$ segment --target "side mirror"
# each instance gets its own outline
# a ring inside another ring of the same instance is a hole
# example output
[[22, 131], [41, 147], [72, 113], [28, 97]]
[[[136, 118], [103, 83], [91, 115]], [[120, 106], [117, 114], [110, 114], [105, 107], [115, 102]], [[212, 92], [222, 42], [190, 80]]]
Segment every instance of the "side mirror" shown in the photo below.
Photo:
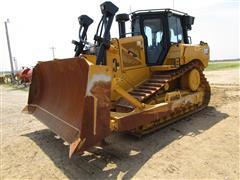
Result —
[[184, 24], [185, 24], [188, 30], [189, 30], [193, 29], [190, 27], [194, 24], [194, 20], [195, 18], [191, 16], [186, 15], [186, 16], [183, 17]]

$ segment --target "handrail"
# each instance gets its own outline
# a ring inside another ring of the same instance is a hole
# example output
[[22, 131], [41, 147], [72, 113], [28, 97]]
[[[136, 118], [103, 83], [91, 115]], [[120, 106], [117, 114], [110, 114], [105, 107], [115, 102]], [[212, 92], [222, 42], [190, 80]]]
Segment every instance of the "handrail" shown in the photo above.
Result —
[[185, 15], [189, 15], [188, 14], [180, 11], [168, 8], [164, 9], [151, 9], [141, 10], [137, 10], [129, 14], [129, 15], [133, 15], [138, 13], [147, 12], [173, 12]]

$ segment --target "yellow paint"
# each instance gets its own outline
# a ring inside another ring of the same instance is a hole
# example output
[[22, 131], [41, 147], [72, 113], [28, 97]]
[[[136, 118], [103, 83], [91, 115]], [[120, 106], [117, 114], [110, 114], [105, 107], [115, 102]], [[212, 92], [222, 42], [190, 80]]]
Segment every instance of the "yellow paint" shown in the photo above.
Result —
[[184, 52], [184, 63], [186, 64], [195, 59], [197, 59], [201, 61], [205, 68], [206, 67], [207, 67], [209, 61], [210, 55], [210, 50], [208, 44], [191, 45], [185, 45], [187, 44], [183, 45], [185, 49]]
[[95, 55], [91, 55], [86, 54], [82, 55], [82, 57], [83, 58], [89, 61], [93, 64], [96, 64], [96, 56]]
[[115, 87], [114, 91], [115, 91], [124, 98], [128, 100], [128, 101], [139, 109], [143, 109], [145, 107], [144, 104], [139, 101], [135, 98], [122, 88], [119, 86], [115, 86], [114, 89]]
[[168, 53], [164, 61], [164, 65], [173, 65], [177, 67], [188, 63], [193, 60], [199, 60], [205, 66], [203, 67], [207, 67], [209, 59], [209, 54], [210, 52], [209, 47], [208, 45], [204, 43], [197, 45], [185, 44], [182, 43], [178, 44], [173, 44], [170, 48]]
[[[115, 101], [121, 97], [114, 89], [116, 89], [115, 85], [120, 87], [126, 91], [129, 91], [145, 80], [150, 77], [150, 68], [146, 66], [145, 57], [144, 45], [142, 36], [133, 36], [135, 37], [130, 37], [119, 39], [113, 39], [110, 48], [106, 51], [107, 57], [107, 64], [112, 70], [112, 74], [114, 83], [112, 83], [112, 90], [111, 97], [112, 101]], [[116, 64], [118, 65], [116, 69]]]
[[112, 69], [108, 66], [100, 65], [102, 66], [98, 65], [91, 64], [89, 68], [88, 75], [88, 80], [91, 80], [92, 79], [94, 75], [99, 74], [105, 75], [111, 78], [109, 79], [112, 79]]
[[159, 71], [165, 71], [172, 70], [176, 69], [176, 66], [174, 65], [162, 65], [160, 66], [154, 66], [150, 67], [150, 69], [152, 72]]
[[170, 92], [166, 93], [165, 98], [165, 102], [169, 103], [170, 102], [177, 98], [178, 99], [182, 98], [181, 97], [181, 95], [180, 91], [172, 91], [174, 92]]
[[193, 69], [189, 74], [189, 86], [192, 91], [196, 91], [198, 88], [200, 84], [200, 75], [198, 71], [199, 70]]
[[[150, 108], [158, 108], [159, 104], [155, 104], [152, 102], [148, 104], [144, 104], [128, 93], [130, 91], [146, 80], [151, 77], [152, 73], [163, 71], [173, 70], [194, 60], [199, 60], [205, 68], [208, 64], [209, 58], [209, 48], [207, 44], [203, 43], [196, 45], [185, 44], [181, 43], [172, 45], [169, 50], [167, 56], [165, 57], [163, 65], [147, 67], [146, 62], [143, 36], [133, 36], [135, 37], [130, 37], [118, 39], [112, 39], [110, 47], [106, 51], [106, 59], [107, 65], [96, 65], [96, 56], [90, 55], [83, 55], [83, 58], [89, 61], [90, 67], [88, 77], [88, 83], [98, 74], [102, 74], [111, 77], [111, 100], [114, 104], [121, 96], [138, 108], [129, 113], [125, 113], [111, 112], [110, 128], [113, 130], [118, 130], [118, 119], [124, 116], [128, 116], [133, 113], [137, 113], [141, 111], [146, 111]], [[203, 92], [196, 92], [196, 94], [190, 96], [189, 92], [183, 94], [178, 91], [170, 91], [162, 97], [158, 97], [162, 100], [156, 100], [155, 103], [164, 102], [171, 103], [173, 108], [180, 106], [184, 106], [184, 102], [188, 101], [192, 103], [197, 103], [201, 104], [203, 97]], [[187, 83], [190, 90], [195, 91], [199, 86], [200, 78], [194, 70], [188, 78]], [[96, 134], [96, 115], [95, 108], [96, 100], [94, 100], [94, 134]], [[171, 90], [170, 85], [168, 85], [164, 88]], [[149, 104], [153, 103], [153, 105]]]
[[200, 75], [198, 70], [196, 69], [194, 69], [189, 72], [185, 74], [181, 77], [181, 82], [180, 80], [181, 86], [184, 89], [188, 89], [192, 91], [197, 91], [198, 88], [200, 84]]
[[172, 103], [171, 105], [171, 109], [173, 110], [177, 108], [181, 108], [187, 105], [188, 104], [196, 104], [201, 105], [203, 99], [204, 93], [202, 92], [195, 92], [186, 96], [184, 96], [181, 98], [171, 102]]
[[[204, 93], [202, 92], [195, 92], [190, 94], [187, 92], [181, 91], [183, 92], [178, 91], [174, 94], [176, 95], [181, 97], [182, 98], [172, 99], [168, 102], [164, 103], [160, 103], [155, 105], [146, 105], [146, 107], [141, 111], [137, 111], [135, 110], [131, 112], [127, 113], [111, 112], [111, 114], [110, 127], [112, 131], [118, 131], [118, 124], [121, 119], [122, 118], [139, 113], [143, 111], [147, 112], [161, 109], [162, 112], [165, 112], [170, 109], [170, 110], [174, 111], [177, 108], [182, 108], [186, 106], [187, 105], [201, 105], [203, 100]], [[159, 121], [152, 123], [154, 122], [149, 122], [149, 124], [144, 127], [143, 127], [142, 131], [143, 130], [157, 123], [162, 123], [160, 122], [165, 121], [168, 119], [160, 119]], [[171, 116], [167, 117], [170, 118], [171, 118]]]
[[165, 111], [169, 109], [168, 103], [164, 103], [166, 102], [162, 103], [161, 103], [153, 105], [149, 105], [145, 104], [145, 108], [142, 110], [140, 110], [136, 109], [132, 111], [127, 113], [115, 112], [111, 112], [111, 118], [112, 122], [117, 123], [118, 120], [124, 117], [128, 117], [126, 116], [137, 114], [142, 112], [143, 111], [148, 111], [156, 109], [160, 110], [159, 109], [161, 109], [163, 111]]

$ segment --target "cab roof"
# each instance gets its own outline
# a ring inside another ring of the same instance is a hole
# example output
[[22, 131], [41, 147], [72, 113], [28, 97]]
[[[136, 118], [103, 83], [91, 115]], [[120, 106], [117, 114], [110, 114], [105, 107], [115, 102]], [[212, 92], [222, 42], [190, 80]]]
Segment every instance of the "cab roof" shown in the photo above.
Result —
[[153, 14], [157, 14], [161, 13], [162, 14], [166, 14], [170, 13], [182, 16], [189, 16], [188, 14], [180, 11], [168, 8], [164, 9], [154, 9], [138, 10], [133, 12], [128, 15], [135, 16], [142, 15]]

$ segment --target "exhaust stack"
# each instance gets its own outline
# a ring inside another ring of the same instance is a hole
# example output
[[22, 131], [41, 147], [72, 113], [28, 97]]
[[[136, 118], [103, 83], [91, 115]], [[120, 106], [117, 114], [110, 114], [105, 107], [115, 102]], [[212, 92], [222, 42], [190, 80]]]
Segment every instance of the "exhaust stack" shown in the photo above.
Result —
[[125, 14], [118, 14], [116, 17], [116, 21], [118, 22], [119, 32], [119, 38], [124, 38], [126, 37], [126, 33], [125, 22], [129, 20], [129, 15], [124, 13]]

